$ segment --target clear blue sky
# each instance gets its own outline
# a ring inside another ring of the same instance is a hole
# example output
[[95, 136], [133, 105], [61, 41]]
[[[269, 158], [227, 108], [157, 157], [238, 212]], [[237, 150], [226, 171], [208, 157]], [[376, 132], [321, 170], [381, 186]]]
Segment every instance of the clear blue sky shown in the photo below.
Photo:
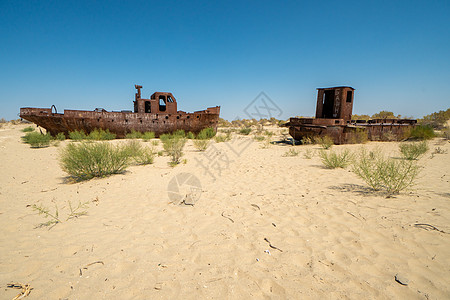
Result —
[[98, 106], [110, 110], [133, 109], [134, 83], [143, 85], [143, 96], [147, 97], [155, 91], [171, 91], [178, 100], [178, 109], [190, 112], [217, 105], [223, 106], [221, 116], [230, 120], [238, 116], [244, 119], [243, 109], [263, 90], [283, 111], [282, 118], [298, 115], [315, 115], [316, 87], [349, 85], [355, 88], [354, 114], [371, 114], [387, 109], [397, 114], [418, 117], [450, 107], [450, 1], [235, 1], [0, 1], [0, 117], [16, 119], [20, 107], [49, 107], [54, 103], [58, 109], [79, 109], [92, 110]]

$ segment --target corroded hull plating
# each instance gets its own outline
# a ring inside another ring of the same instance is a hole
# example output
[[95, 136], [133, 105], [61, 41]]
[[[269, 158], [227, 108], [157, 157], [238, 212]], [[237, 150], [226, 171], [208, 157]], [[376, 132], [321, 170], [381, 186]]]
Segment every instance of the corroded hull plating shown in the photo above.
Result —
[[52, 135], [64, 133], [67, 137], [70, 131], [81, 130], [88, 134], [95, 129], [99, 129], [108, 130], [121, 138], [125, 137], [127, 133], [134, 131], [143, 132], [154, 132], [157, 137], [165, 133], [170, 133], [180, 129], [186, 132], [198, 133], [203, 129], [210, 127], [217, 131], [220, 111], [220, 106], [212, 107], [205, 110], [188, 113], [177, 110], [177, 102], [175, 98], [171, 93], [165, 92], [155, 92], [147, 99], [141, 97], [141, 85], [135, 85], [136, 91], [134, 105], [134, 112], [129, 111], [115, 112], [108, 112], [103, 109], [96, 109], [93, 111], [69, 110], [65, 110], [63, 114], [57, 113], [56, 109], [50, 108], [20, 108], [20, 117], [36, 124], [44, 128]]
[[120, 138], [126, 137], [124, 136], [133, 130], [141, 132], [155, 132], [155, 136], [181, 129], [187, 132], [197, 133], [206, 128], [211, 127], [217, 130], [217, 126], [219, 118], [220, 107], [216, 107], [192, 113], [180, 112], [173, 114], [154, 113], [112, 112], [81, 111], [79, 110], [65, 110], [63, 114], [59, 113], [53, 113], [51, 109], [39, 108], [20, 108], [20, 117], [36, 124], [46, 129], [50, 134], [55, 135], [61, 132], [67, 135], [70, 131], [81, 130], [88, 133], [97, 128], [110, 131], [114, 133]]

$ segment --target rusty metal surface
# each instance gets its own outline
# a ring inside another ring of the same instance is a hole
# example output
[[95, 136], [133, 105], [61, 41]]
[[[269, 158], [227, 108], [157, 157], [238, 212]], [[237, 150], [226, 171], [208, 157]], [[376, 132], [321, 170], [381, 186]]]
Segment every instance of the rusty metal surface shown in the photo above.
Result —
[[67, 135], [70, 131], [80, 130], [89, 133], [95, 129], [99, 129], [108, 130], [116, 134], [118, 138], [126, 137], [124, 136], [131, 131], [148, 132], [154, 132], [157, 137], [162, 134], [171, 132], [181, 129], [187, 132], [199, 133], [202, 129], [210, 127], [217, 130], [217, 126], [220, 112], [220, 106], [212, 107], [192, 113], [177, 110], [177, 102], [174, 96], [170, 93], [160, 92], [156, 92], [148, 99], [141, 98], [141, 90], [142, 86], [134, 85], [137, 90], [135, 96], [134, 107], [134, 111], [111, 112], [98, 108], [93, 111], [71, 110], [64, 110], [64, 113], [58, 113], [54, 110], [45, 108], [30, 108], [28, 107], [20, 109], [20, 117], [24, 119], [32, 122], [46, 129], [50, 134], [55, 135], [61, 132]]
[[366, 133], [369, 140], [400, 140], [406, 136], [409, 130], [416, 126], [417, 120], [407, 119], [382, 119], [360, 120], [352, 120], [352, 113], [354, 98], [354, 88], [346, 86], [339, 86], [341, 87], [318, 88], [318, 93], [315, 118], [291, 118], [284, 126], [289, 127], [289, 132], [292, 137], [297, 140], [301, 140], [306, 137], [326, 136], [330, 136], [333, 140], [335, 144], [340, 144], [351, 143], [357, 140], [357, 134]]

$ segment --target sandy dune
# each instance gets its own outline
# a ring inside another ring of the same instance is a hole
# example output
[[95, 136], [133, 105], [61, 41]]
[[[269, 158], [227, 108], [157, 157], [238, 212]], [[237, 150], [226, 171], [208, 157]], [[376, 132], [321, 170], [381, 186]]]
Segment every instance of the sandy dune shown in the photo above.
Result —
[[[317, 150], [318, 146], [295, 146], [301, 153], [296, 157], [282, 157], [290, 145], [272, 145], [263, 150], [262, 145], [246, 136], [232, 142], [215, 144], [205, 154], [195, 151], [190, 141], [184, 153], [188, 163], [172, 168], [167, 165], [168, 157], [156, 157], [154, 165], [130, 167], [125, 174], [73, 184], [67, 183], [58, 162], [60, 148], [69, 142], [65, 141], [58, 147], [32, 149], [20, 140], [22, 125], [0, 128], [0, 227], [0, 299], [12, 299], [19, 291], [5, 288], [11, 281], [30, 285], [34, 288], [26, 299], [197, 299], [216, 298], [239, 299], [257, 298], [290, 299], [450, 299], [450, 143], [437, 144], [437, 139], [429, 143], [431, 150], [419, 163], [424, 167], [415, 187], [392, 198], [368, 190], [364, 182], [348, 169], [329, 170], [324, 168], [319, 158], [305, 159], [302, 154], [308, 149]], [[180, 173], [193, 174], [201, 182], [201, 196], [198, 191], [190, 196], [195, 205], [173, 205], [168, 195], [168, 182]], [[64, 222], [68, 214], [68, 200], [74, 205], [89, 201], [88, 215], [58, 224], [51, 229], [34, 227], [48, 220], [31, 209], [31, 204], [43, 205], [54, 211], [55, 203]], [[372, 142], [363, 146], [396, 155], [398, 143]], [[417, 222], [433, 225], [446, 233], [417, 227]], [[397, 273], [410, 281], [407, 286], [397, 283], [394, 278]], [[357, 150], [362, 145], [342, 145], [333, 148]], [[437, 147], [447, 150], [446, 154], [429, 155]]]

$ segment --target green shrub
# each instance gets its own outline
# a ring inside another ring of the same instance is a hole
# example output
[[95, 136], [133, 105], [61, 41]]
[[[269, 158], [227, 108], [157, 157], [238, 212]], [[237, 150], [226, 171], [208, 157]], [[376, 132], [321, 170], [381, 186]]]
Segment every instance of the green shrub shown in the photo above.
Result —
[[81, 130], [80, 131], [76, 130], [77, 131], [69, 132], [69, 138], [76, 141], [79, 141], [87, 139], [87, 136], [85, 132]]
[[205, 151], [209, 145], [210, 144], [210, 140], [206, 139], [196, 139], [194, 140], [193, 141], [194, 147], [199, 151]]
[[180, 159], [183, 155], [183, 152], [182, 152], [186, 142], [185, 138], [179, 135], [167, 135], [163, 138], [161, 138], [165, 152], [171, 157], [171, 162], [169, 163], [173, 166], [174, 166], [180, 163]]
[[135, 140], [132, 140], [122, 144], [122, 151], [127, 157], [132, 158], [138, 155], [142, 149], [142, 145], [139, 141]]
[[297, 156], [299, 155], [299, 151], [296, 150], [291, 148], [282, 155], [284, 157], [292, 157]]
[[185, 131], [181, 129], [175, 131], [171, 134], [174, 136], [185, 137]]
[[96, 177], [102, 177], [123, 172], [129, 165], [129, 157], [123, 146], [117, 145], [115, 146], [105, 142], [93, 143], [82, 142], [77, 144], [73, 143], [68, 144], [62, 151], [60, 161], [62, 169], [77, 180], [87, 180]]
[[214, 138], [214, 139], [216, 143], [225, 142], [231, 140], [231, 134], [232, 133], [228, 132], [224, 135], [216, 135]]
[[320, 151], [319, 154], [323, 164], [328, 168], [332, 169], [337, 168], [344, 168], [350, 164], [352, 160], [353, 157], [349, 150], [345, 150], [339, 153], [333, 151], [327, 152], [323, 150]]
[[161, 134], [163, 135], [159, 135], [161, 136], [159, 137], [161, 141], [161, 142], [165, 143], [163, 142], [169, 139], [173, 137], [172, 136], [171, 134]]
[[116, 134], [110, 132], [109, 129], [104, 130], [102, 129], [97, 129], [97, 128], [90, 132], [90, 133], [87, 137], [87, 139], [92, 140], [100, 141], [101, 140], [112, 140], [116, 138]]
[[125, 138], [128, 139], [139, 139], [143, 137], [143, 134], [142, 133], [138, 131], [132, 130], [131, 132], [126, 134]]
[[152, 143], [152, 145], [156, 147], [157, 146], [159, 145], [159, 141], [157, 140], [153, 140]]
[[248, 128], [242, 128], [239, 132], [240, 134], [245, 135], [249, 135], [252, 130], [253, 129], [246, 127]]
[[358, 158], [353, 165], [353, 170], [357, 176], [361, 178], [374, 190], [384, 190], [390, 194], [395, 194], [414, 184], [414, 182], [419, 172], [419, 168], [415, 162], [416, 161], [408, 160], [387, 158], [377, 152], [373, 152], [367, 153], [367, 151], [363, 149]]
[[204, 140], [213, 138], [216, 134], [215, 130], [212, 128], [205, 128], [204, 130], [203, 128], [197, 136], [197, 139]]
[[266, 130], [265, 130], [264, 134], [269, 137], [272, 137], [274, 134], [272, 131]]
[[403, 157], [408, 160], [413, 160], [417, 159], [428, 151], [429, 149], [428, 145], [426, 141], [421, 141], [423, 142], [407, 143], [401, 143], [399, 146], [400, 151]]
[[326, 150], [331, 148], [334, 144], [333, 139], [330, 137], [326, 135], [326, 136], [319, 137], [315, 137], [314, 139], [315, 143], [320, 145], [322, 148]]
[[186, 138], [190, 139], [194, 139], [195, 137], [195, 136], [192, 132], [188, 132], [186, 135]]
[[22, 132], [31, 132], [35, 130], [32, 126], [29, 126], [23, 129], [22, 128]]
[[64, 133], [60, 132], [53, 138], [58, 141], [62, 141], [66, 139], [66, 137]]
[[265, 137], [261, 135], [258, 135], [254, 136], [254, 138], [255, 140], [260, 142], [265, 140]]
[[411, 139], [422, 140], [426, 140], [434, 138], [436, 135], [432, 126], [428, 125], [416, 125], [410, 132], [410, 137]]
[[146, 142], [150, 141], [150, 140], [155, 138], [155, 133], [153, 132], [146, 132], [142, 134], [142, 138], [144, 142]]
[[51, 135], [49, 133], [45, 134], [46, 135], [36, 132], [29, 132], [24, 136], [22, 138], [24, 142], [29, 144], [33, 148], [40, 148], [47, 147], [49, 146], [52, 139]]
[[138, 153], [133, 157], [134, 161], [139, 165], [143, 165], [152, 164], [156, 155], [155, 149], [147, 147], [142, 147]]

